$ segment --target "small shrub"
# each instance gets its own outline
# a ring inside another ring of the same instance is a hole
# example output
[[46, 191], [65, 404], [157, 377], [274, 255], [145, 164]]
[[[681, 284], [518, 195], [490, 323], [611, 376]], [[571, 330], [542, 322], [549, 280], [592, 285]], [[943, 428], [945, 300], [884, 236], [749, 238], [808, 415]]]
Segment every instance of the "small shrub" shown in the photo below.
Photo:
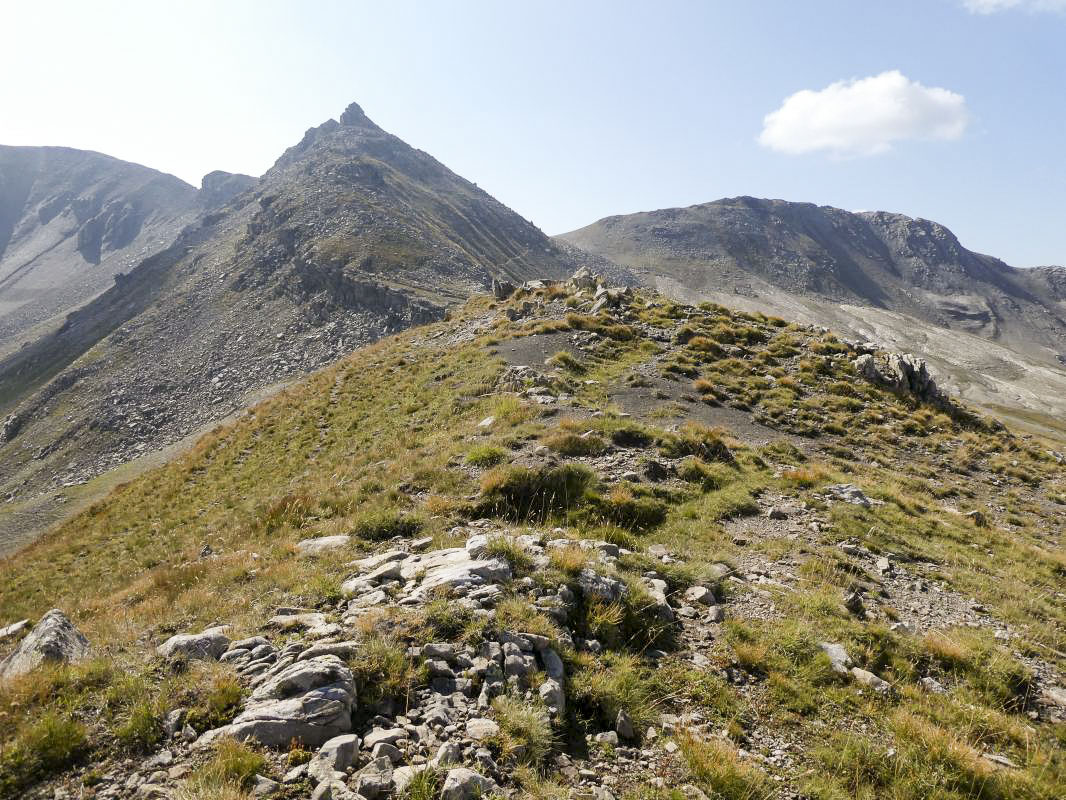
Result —
[[646, 530], [663, 522], [667, 514], [667, 507], [664, 502], [629, 484], [622, 484], [614, 487], [605, 498], [598, 498], [590, 503], [589, 514], [599, 517], [604, 522], [612, 524], [624, 530]]
[[629, 341], [636, 337], [635, 331], [627, 325], [611, 323], [605, 319], [596, 318], [577, 314], [568, 314], [566, 318], [567, 325], [573, 330], [582, 330], [594, 332], [606, 337], [620, 341]]
[[547, 466], [536, 469], [518, 466], [498, 467], [486, 474], [481, 481], [483, 511], [519, 520], [542, 520], [551, 514], [572, 507], [584, 499], [587, 490], [593, 480], [593, 473], [585, 467], [573, 464], [565, 464], [557, 466]]
[[782, 475], [782, 479], [786, 485], [797, 488], [810, 489], [818, 486], [826, 482], [829, 477], [828, 471], [817, 465], [807, 467], [803, 467], [785, 471]]
[[689, 769], [700, 786], [709, 791], [712, 796], [726, 800], [764, 800], [772, 796], [774, 791], [767, 775], [756, 768], [741, 761], [735, 749], [729, 744], [721, 740], [700, 738], [684, 732], [676, 738]]
[[358, 652], [350, 658], [348, 663], [356, 679], [358, 698], [360, 706], [373, 706], [385, 698], [406, 699], [410, 693], [423, 679], [421, 672], [408, 657], [405, 646], [400, 642], [378, 634], [371, 634], [365, 638]]
[[220, 738], [216, 744], [214, 756], [206, 763], [190, 775], [184, 788], [186, 798], [227, 797], [221, 792], [230, 792], [234, 796], [239, 796], [239, 792], [250, 787], [254, 776], [264, 770], [267, 764], [266, 758], [248, 745], [229, 738]]
[[545, 362], [549, 365], [569, 370], [573, 372], [580, 373], [585, 372], [585, 365], [571, 353], [565, 350], [559, 350]]
[[88, 737], [84, 726], [69, 716], [53, 711], [48, 711], [19, 733], [12, 744], [0, 751], [0, 797], [13, 799], [22, 796], [23, 790], [36, 783], [62, 771], [78, 761], [88, 750]]
[[643, 665], [637, 655], [609, 652], [601, 661], [587, 660], [570, 678], [570, 696], [579, 707], [594, 718], [602, 729], [613, 729], [619, 710], [624, 710], [633, 722], [636, 730], [642, 731], [658, 720], [661, 705], [669, 693], [655, 679], [654, 671]]
[[390, 539], [396, 537], [412, 537], [417, 535], [424, 527], [422, 520], [415, 516], [405, 514], [397, 510], [383, 510], [363, 514], [355, 522], [352, 529], [354, 535], [369, 541], [378, 541]]
[[568, 576], [575, 576], [591, 563], [592, 557], [591, 553], [578, 545], [574, 544], [569, 546], [553, 548], [548, 553], [551, 566]]
[[416, 773], [409, 783], [404, 794], [405, 800], [434, 800], [438, 797], [442, 784], [442, 777], [439, 771], [433, 768], [427, 768]]
[[923, 649], [944, 668], [952, 671], [960, 678], [986, 702], [995, 707], [1011, 711], [1022, 711], [1030, 706], [1036, 691], [1033, 676], [1025, 666], [991, 643], [983, 633], [960, 629], [950, 633], [933, 631], [927, 634], [922, 641]]
[[132, 706], [125, 721], [116, 727], [113, 732], [116, 739], [126, 750], [138, 753], [148, 753], [163, 739], [162, 719], [159, 713], [158, 704], [150, 700], [142, 700]]
[[424, 606], [413, 627], [417, 629], [417, 638], [424, 643], [435, 641], [449, 641], [459, 638], [470, 623], [473, 616], [469, 610], [445, 597], [439, 597], [432, 600]]
[[663, 456], [670, 458], [682, 458], [686, 456], [695, 456], [707, 461], [719, 461], [727, 463], [734, 463], [734, 457], [722, 438], [721, 432], [698, 423], [690, 422], [684, 425], [679, 432], [663, 434], [660, 440], [660, 450]]
[[701, 353], [710, 354], [716, 356], [721, 356], [724, 352], [719, 343], [705, 336], [694, 336], [686, 343], [689, 348]]
[[260, 523], [267, 533], [273, 533], [284, 527], [302, 528], [314, 515], [314, 502], [310, 496], [302, 493], [298, 494], [289, 493], [268, 507], [260, 516]]
[[757, 514], [759, 509], [751, 488], [743, 483], [731, 483], [718, 490], [712, 491], [703, 496], [698, 507], [702, 518], [712, 521], [719, 521]]
[[631, 424], [626, 424], [611, 431], [610, 436], [612, 443], [619, 447], [632, 448], [641, 448], [650, 446], [654, 441], [654, 436], [647, 430], [639, 425]]
[[466, 455], [466, 462], [474, 466], [481, 467], [490, 467], [501, 463], [506, 459], [507, 453], [503, 448], [494, 445], [484, 444], [473, 447]]
[[214, 677], [205, 693], [188, 712], [187, 721], [197, 731], [211, 730], [229, 723], [239, 713], [244, 694], [243, 688], [235, 676], [228, 674], [221, 674]]
[[490, 539], [485, 548], [485, 557], [490, 558], [499, 558], [507, 561], [514, 573], [519, 574], [528, 573], [532, 568], [534, 563], [530, 555], [511, 539], [500, 536]]
[[545, 445], [554, 451], [568, 457], [593, 457], [602, 454], [607, 448], [606, 442], [599, 436], [595, 434], [580, 435], [570, 432], [559, 432], [551, 436], [544, 441]]
[[721, 463], [708, 464], [696, 457], [688, 457], [678, 466], [678, 476], [684, 481], [697, 484], [705, 491], [712, 491], [720, 489], [735, 479], [737, 474], [735, 470]]
[[524, 599], [520, 597], [510, 597], [497, 602], [495, 626], [501, 630], [516, 631], [541, 635], [553, 640], [559, 635], [559, 631], [555, 624], [544, 614]]
[[518, 763], [539, 769], [554, 746], [554, 736], [548, 714], [545, 708], [528, 705], [517, 698], [505, 695], [497, 698], [493, 703], [495, 718], [500, 728], [495, 744], [501, 756], [506, 759], [513, 759]]

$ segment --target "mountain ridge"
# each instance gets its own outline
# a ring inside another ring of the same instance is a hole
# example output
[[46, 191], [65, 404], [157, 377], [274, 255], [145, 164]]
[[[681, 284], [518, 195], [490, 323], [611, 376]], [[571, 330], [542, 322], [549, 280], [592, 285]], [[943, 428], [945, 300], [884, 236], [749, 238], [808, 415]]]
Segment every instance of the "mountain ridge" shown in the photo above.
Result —
[[[894, 349], [919, 351], [967, 399], [989, 407], [1014, 405], [1059, 415], [1066, 410], [1060, 401], [1066, 382], [1066, 269], [1059, 267], [1013, 268], [996, 258], [967, 250], [946, 227], [931, 221], [888, 212], [849, 212], [828, 206], [740, 197], [680, 208], [609, 217], [559, 238], [634, 270], [647, 283], [693, 303], [702, 299], [773, 313], [810, 324], [824, 324], [850, 336], [873, 338]], [[970, 350], [961, 353], [941, 335], [944, 330], [972, 336]]]
[[79, 484], [110, 468], [181, 439], [205, 423], [232, 413], [259, 390], [312, 370], [388, 332], [444, 316], [447, 307], [489, 287], [494, 279], [512, 282], [537, 277], [559, 277], [575, 267], [572, 249], [554, 244], [543, 232], [428, 155], [380, 129], [354, 103], [337, 119], [311, 129], [260, 178], [196, 214], [171, 243], [122, 276], [106, 291], [73, 313], [56, 330], [0, 360], [0, 407], [7, 410], [0, 455], [8, 467], [0, 493], [22, 498], [68, 484]]

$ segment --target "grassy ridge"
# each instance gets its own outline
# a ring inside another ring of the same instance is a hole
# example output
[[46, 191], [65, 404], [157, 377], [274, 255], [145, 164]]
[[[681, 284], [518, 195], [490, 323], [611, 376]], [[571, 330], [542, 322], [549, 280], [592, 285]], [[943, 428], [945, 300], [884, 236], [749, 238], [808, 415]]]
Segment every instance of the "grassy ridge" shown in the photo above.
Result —
[[[559, 525], [573, 538], [604, 538], [635, 551], [620, 560], [617, 576], [631, 584], [633, 605], [588, 607], [577, 625], [606, 644], [604, 654], [567, 653], [575, 726], [610, 724], [621, 708], [642, 726], [676, 702], [700, 709], [729, 733], [722, 743], [677, 738], [691, 775], [705, 790], [726, 797], [767, 797], [773, 790], [764, 771], [736, 755], [755, 730], [770, 728], [802, 744], [806, 791], [817, 797], [1056, 797], [1064, 782], [1064, 726], [1033, 722], [1035, 676], [1021, 657], [1066, 666], [1066, 613], [1060, 595], [1066, 564], [1058, 534], [1066, 518], [1066, 481], [1046, 442], [1017, 436], [969, 413], [950, 414], [861, 382], [850, 367], [850, 348], [830, 335], [712, 306], [693, 309], [648, 296], [614, 317], [585, 315], [564, 291], [527, 295], [540, 309], [532, 318], [509, 323], [483, 298], [447, 322], [412, 331], [367, 348], [256, 407], [248, 416], [207, 435], [187, 454], [130, 482], [1, 566], [10, 578], [0, 585], [0, 621], [64, 607], [95, 644], [101, 665], [58, 670], [42, 693], [24, 683], [0, 692], [0, 708], [17, 708], [3, 752], [49, 754], [41, 739], [63, 743], [57, 756], [19, 761], [32, 778], [60, 769], [89, 753], [128, 752], [152, 740], [172, 695], [225, 716], [234, 697], [221, 676], [192, 675], [167, 684], [147, 645], [170, 633], [227, 621], [237, 634], [255, 632], [278, 604], [326, 608], [336, 603], [347, 559], [297, 559], [292, 546], [301, 538], [353, 533], [352, 555], [393, 536], [432, 535], [443, 545], [453, 524], [487, 514], [510, 526]], [[680, 658], [649, 671], [639, 657], [644, 647], [674, 647], [667, 630], [641, 617], [640, 574], [654, 567], [676, 592], [704, 577], [710, 564], [794, 554], [801, 580], [796, 591], [773, 591], [779, 617], [730, 620], [706, 653], [716, 670], [696, 670]], [[840, 596], [866, 579], [842, 558], [835, 543], [849, 537], [924, 569], [923, 577], [980, 602], [1013, 628], [1009, 648], [984, 631], [946, 630], [919, 637], [889, 630], [885, 619], [859, 620], [844, 609]], [[503, 365], [493, 349], [505, 340], [561, 332], [597, 335], [588, 352], [551, 358], [575, 399], [574, 416], [553, 413], [493, 387]], [[369, 628], [363, 661], [352, 666], [369, 686], [409, 687], [420, 676], [393, 637], [399, 633], [428, 641], [473, 636], [475, 623], [444, 600]], [[804, 539], [743, 542], [730, 534], [729, 521], [755, 513], [764, 494], [781, 494], [824, 515], [827, 527]], [[681, 486], [668, 489], [623, 481], [607, 486], [590, 466], [611, 447], [676, 464]], [[701, 425], [669, 426], [698, 408], [741, 410], [782, 433], [768, 444], [747, 444]], [[886, 697], [860, 692], [831, 670], [818, 641], [841, 641], [858, 664], [894, 686]], [[639, 420], [615, 413], [618, 392], [664, 381], [661, 404]], [[554, 622], [523, 602], [507, 600], [497, 612], [506, 628], [555, 635]], [[558, 551], [539, 582], [565, 584], [591, 563], [575, 546]], [[825, 503], [826, 484], [855, 482], [881, 504], [868, 508]], [[541, 444], [564, 462], [553, 471], [509, 464], [513, 452]], [[500, 706], [508, 737], [544, 738], [522, 709]], [[641, 552], [657, 542], [684, 556], [668, 568]], [[555, 797], [551, 776], [528, 774], [525, 791]], [[934, 674], [953, 687], [946, 696], [922, 693], [918, 681]], [[755, 693], [740, 693], [718, 675], [738, 669]], [[1019, 768], [1004, 772], [982, 757], [987, 750], [1008, 755]], [[654, 345], [638, 332], [645, 325], [670, 334], [670, 344]], [[523, 554], [501, 544], [497, 551], [523, 576]], [[980, 507], [990, 520], [982, 527], [960, 513]]]

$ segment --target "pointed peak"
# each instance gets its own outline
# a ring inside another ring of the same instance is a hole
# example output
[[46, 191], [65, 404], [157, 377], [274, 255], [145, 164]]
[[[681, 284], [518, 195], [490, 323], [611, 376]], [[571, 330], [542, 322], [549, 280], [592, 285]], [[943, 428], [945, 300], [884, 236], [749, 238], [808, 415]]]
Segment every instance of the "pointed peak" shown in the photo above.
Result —
[[338, 120], [342, 126], [361, 126], [370, 124], [370, 120], [366, 116], [361, 107], [358, 103], [352, 102], [345, 110]]

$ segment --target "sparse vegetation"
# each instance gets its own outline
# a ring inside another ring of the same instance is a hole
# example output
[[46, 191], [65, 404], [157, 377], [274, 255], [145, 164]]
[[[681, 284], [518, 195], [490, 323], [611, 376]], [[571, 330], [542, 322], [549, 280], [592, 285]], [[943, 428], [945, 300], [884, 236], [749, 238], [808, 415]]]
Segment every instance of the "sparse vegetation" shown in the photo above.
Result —
[[[566, 796], [566, 783], [549, 769], [551, 754], [615, 725], [620, 709], [632, 719], [638, 741], [663, 712], [699, 711], [707, 731], [672, 727], [641, 747], [678, 743], [677, 770], [711, 797], [769, 798], [780, 783], [814, 798], [1054, 798], [1066, 779], [1062, 736], [1038, 693], [1066, 664], [1066, 612], [1057, 600], [1066, 565], [1054, 533], [1066, 523], [1062, 468], [1043, 444], [884, 391], [855, 378], [847, 344], [812, 331], [709, 305], [698, 310], [636, 295], [629, 319], [665, 328], [677, 343], [660, 349], [635, 336], [639, 326], [581, 313], [588, 303], [540, 291], [522, 299], [557, 304], [552, 318], [493, 323], [491, 340], [535, 345], [540, 325], [583, 345], [553, 359], [558, 370], [581, 375], [569, 405], [494, 392], [502, 365], [482, 341], [444, 351], [402, 336], [366, 349], [203, 438], [190, 453], [115, 492], [22, 554], [0, 588], [0, 621], [35, 615], [55, 605], [71, 609], [105, 659], [52, 670], [0, 687], [0, 790], [9, 798], [76, 763], [152, 753], [162, 744], [162, 716], [180, 705], [198, 732], [231, 722], [250, 689], [227, 666], [189, 662], [161, 666], [143, 641], [225, 620], [247, 636], [280, 604], [334, 613], [353, 558], [395, 547], [394, 539], [432, 538], [431, 548], [460, 547], [471, 531], [491, 533], [484, 556], [506, 561], [514, 577], [482, 606], [460, 602], [463, 594], [440, 588], [415, 605], [399, 605], [404, 590], [386, 582], [387, 608], [360, 617], [352, 635], [363, 643], [351, 660], [362, 722], [387, 698], [402, 709], [434, 673], [412, 647], [441, 642], [476, 648], [510, 631], [546, 637], [565, 661], [567, 716], [552, 722], [535, 697], [543, 672], [529, 675], [528, 697], [507, 688], [488, 713], [502, 729], [491, 748], [522, 791], [544, 797]], [[253, 748], [223, 752], [221, 747], [183, 790], [189, 799], [242, 797], [250, 774], [267, 767]], [[938, 624], [919, 636], [891, 625], [916, 613], [903, 602], [919, 583], [935, 598], [961, 598], [960, 624]], [[832, 669], [822, 641], [839, 642], [858, 666], [887, 681], [881, 694]], [[296, 559], [297, 541], [344, 533], [355, 538], [336, 558]], [[761, 753], [759, 732], [781, 729], [793, 743], [788, 768], [737, 752]], [[439, 792], [442, 775], [428, 770], [408, 785], [407, 797], [428, 800]], [[744, 406], [761, 426], [754, 434], [713, 427]], [[684, 596], [693, 587], [710, 587], [726, 621], [704, 623], [712, 608]], [[868, 507], [835, 499], [827, 486], [852, 483], [872, 502]], [[591, 572], [625, 590], [599, 597], [580, 588]], [[673, 617], [660, 615], [650, 581], [663, 581]], [[710, 632], [699, 646], [677, 634], [695, 623]], [[854, 590], [865, 604], [861, 615], [844, 606]], [[891, 558], [891, 578], [873, 565], [881, 555]], [[944, 693], [923, 689], [923, 677], [943, 683]], [[1017, 766], [999, 767], [985, 755], [1001, 755]], [[297, 747], [289, 763], [311, 757]], [[692, 379], [666, 381], [658, 370]], [[626, 549], [616, 559], [604, 541]]]

